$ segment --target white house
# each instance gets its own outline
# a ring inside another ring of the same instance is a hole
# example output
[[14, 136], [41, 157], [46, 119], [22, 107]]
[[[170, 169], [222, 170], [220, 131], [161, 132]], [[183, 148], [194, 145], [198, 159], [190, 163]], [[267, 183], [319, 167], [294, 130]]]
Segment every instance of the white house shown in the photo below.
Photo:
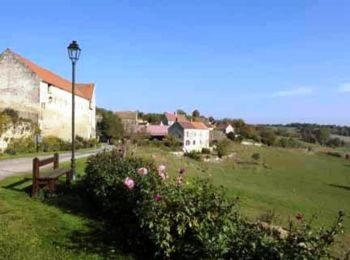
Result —
[[186, 152], [196, 151], [200, 151], [204, 148], [209, 148], [210, 130], [206, 127], [204, 123], [200, 122], [176, 122], [171, 126], [169, 128], [169, 133], [177, 138], [182, 142], [183, 146], [183, 151]]
[[[65, 140], [70, 140], [71, 136], [72, 86], [71, 82], [50, 71], [7, 49], [0, 56], [0, 111], [4, 109], [9, 108], [16, 110], [22, 118], [30, 119], [39, 126], [42, 136], [56, 136]], [[96, 138], [95, 88], [94, 83], [86, 84], [76, 83], [76, 90], [75, 106], [76, 110], [76, 134], [85, 138]]]
[[234, 127], [230, 124], [221, 124], [223, 125], [219, 125], [216, 129], [223, 132], [223, 133], [227, 135], [227, 134], [231, 133], [235, 133], [235, 131]]

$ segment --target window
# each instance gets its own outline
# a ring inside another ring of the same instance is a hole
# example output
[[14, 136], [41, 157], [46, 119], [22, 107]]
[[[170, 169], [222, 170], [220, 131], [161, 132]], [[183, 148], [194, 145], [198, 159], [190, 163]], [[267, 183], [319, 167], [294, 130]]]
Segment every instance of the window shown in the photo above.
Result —
[[48, 84], [48, 93], [51, 94], [52, 94], [52, 85]]
[[190, 145], [190, 141], [188, 139], [186, 142], [186, 146], [189, 146]]
[[46, 108], [46, 103], [44, 102], [41, 103], [41, 108], [44, 109]]
[[193, 141], [193, 145], [196, 145], [196, 141], [194, 139]]

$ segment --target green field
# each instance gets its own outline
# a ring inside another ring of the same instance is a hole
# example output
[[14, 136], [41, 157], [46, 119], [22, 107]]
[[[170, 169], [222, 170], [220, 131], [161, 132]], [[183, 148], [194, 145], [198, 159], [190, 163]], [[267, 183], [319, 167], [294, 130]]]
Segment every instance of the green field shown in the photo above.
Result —
[[[301, 212], [308, 218], [312, 218], [316, 213], [315, 225], [327, 225], [333, 222], [338, 210], [344, 210], [347, 214], [345, 225], [346, 233], [344, 239], [346, 246], [350, 249], [350, 161], [320, 153], [311, 153], [304, 150], [276, 148], [272, 147], [250, 147], [238, 145], [233, 145], [232, 150], [241, 162], [237, 163], [234, 159], [229, 159], [219, 162], [204, 163], [184, 158], [179, 158], [157, 148], [135, 148], [134, 153], [147, 157], [151, 157], [169, 166], [170, 173], [176, 173], [178, 168], [185, 167], [190, 176], [208, 177], [216, 184], [225, 186], [230, 197], [240, 197], [242, 211], [251, 218], [257, 218], [268, 212], [274, 212], [276, 216], [275, 224], [286, 225], [289, 219], [294, 219], [296, 212]], [[255, 164], [251, 158], [252, 154], [257, 152], [261, 155], [260, 163]]]
[[[342, 158], [333, 157], [325, 154], [279, 148], [261, 147], [247, 147], [239, 145], [232, 145], [232, 152], [236, 154], [228, 160], [208, 162], [198, 162], [188, 158], [179, 157], [160, 148], [152, 147], [134, 147], [129, 150], [137, 155], [154, 159], [158, 163], [163, 163], [167, 165], [171, 175], [176, 175], [179, 167], [186, 167], [188, 181], [195, 176], [210, 178], [214, 184], [226, 187], [229, 196], [234, 197], [240, 196], [241, 208], [245, 215], [252, 219], [256, 219], [269, 212], [274, 212], [275, 217], [274, 223], [285, 226], [289, 219], [294, 219], [296, 212], [302, 212], [307, 218], [311, 218], [313, 214], [317, 214], [316, 225], [327, 225], [333, 222], [339, 210], [344, 210], [347, 214], [345, 225], [346, 232], [337, 246], [337, 252], [350, 247], [350, 161]], [[44, 200], [30, 198], [27, 193], [30, 189], [31, 180], [23, 177], [13, 177], [0, 182], [0, 255], [11, 256], [11, 259], [85, 259], [118, 258], [123, 259], [132, 257], [121, 250], [114, 251], [118, 246], [118, 240], [113, 246], [108, 238], [110, 234], [104, 231], [102, 224], [85, 208], [90, 204], [80, 197], [78, 190], [61, 190], [57, 196]], [[262, 156], [258, 162], [254, 162], [251, 158], [253, 153], [258, 153]], [[83, 173], [85, 160], [79, 160], [79, 172]]]

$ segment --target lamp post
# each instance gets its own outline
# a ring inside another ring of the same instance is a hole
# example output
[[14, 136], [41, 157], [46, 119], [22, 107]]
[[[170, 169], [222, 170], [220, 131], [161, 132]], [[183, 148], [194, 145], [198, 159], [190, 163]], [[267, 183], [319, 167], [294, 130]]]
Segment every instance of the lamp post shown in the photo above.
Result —
[[79, 59], [81, 50], [79, 47], [78, 43], [76, 41], [72, 41], [68, 47], [68, 54], [70, 59], [72, 63], [72, 133], [71, 142], [72, 140], [71, 149], [71, 153], [72, 151], [71, 158], [71, 177], [75, 178], [75, 67], [76, 63]]

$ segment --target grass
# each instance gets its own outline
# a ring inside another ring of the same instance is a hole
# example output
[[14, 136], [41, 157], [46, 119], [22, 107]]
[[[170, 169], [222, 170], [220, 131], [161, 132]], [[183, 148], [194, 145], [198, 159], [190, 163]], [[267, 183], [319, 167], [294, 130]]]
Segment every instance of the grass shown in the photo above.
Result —
[[[229, 197], [240, 197], [242, 212], [253, 220], [269, 212], [273, 212], [277, 215], [273, 222], [280, 225], [286, 225], [289, 219], [294, 219], [296, 212], [303, 212], [308, 219], [317, 213], [316, 226], [327, 225], [333, 222], [339, 210], [344, 210], [347, 214], [345, 221], [345, 235], [340, 243], [335, 249], [340, 252], [350, 247], [350, 161], [317, 152], [309, 152], [305, 150], [264, 147], [253, 147], [237, 145], [232, 145], [231, 152], [236, 154], [230, 159], [217, 162], [200, 162], [184, 157], [179, 157], [160, 148], [152, 147], [133, 147], [130, 151], [137, 155], [153, 159], [158, 163], [166, 164], [171, 175], [177, 175], [178, 168], [185, 167], [187, 172], [188, 180], [195, 176], [210, 178], [214, 184], [226, 187]], [[87, 199], [82, 197], [78, 186], [68, 190], [63, 184], [57, 195], [44, 200], [30, 198], [28, 193], [32, 181], [25, 176], [8, 178], [0, 182], [0, 258], [11, 259], [101, 259], [105, 258], [128, 259], [134, 258], [129, 249], [125, 248], [122, 240], [114, 241], [115, 234], [111, 234], [109, 229], [92, 214]], [[80, 159], [78, 163], [78, 172], [82, 175], [86, 159]], [[256, 162], [250, 157], [255, 153], [259, 153], [261, 158]], [[62, 166], [69, 166], [65, 162]]]
[[[131, 259], [129, 255], [114, 250], [119, 246], [112, 244], [110, 238], [111, 234], [105, 231], [104, 224], [95, 217], [90, 215], [91, 211], [86, 208], [88, 204], [77, 193], [77, 186], [73, 189], [65, 189], [63, 195], [54, 196], [44, 200], [37, 199], [33, 199], [28, 195], [31, 187], [31, 178], [23, 177], [14, 177], [8, 178], [0, 182], [0, 259], [110, 259]], [[81, 174], [83, 171], [86, 159], [77, 160], [77, 172]], [[69, 166], [66, 162], [63, 166]], [[65, 185], [60, 188], [64, 189]]]
[[[229, 197], [240, 197], [242, 210], [249, 217], [255, 219], [270, 211], [277, 213], [276, 224], [286, 225], [289, 219], [294, 219], [297, 212], [302, 212], [310, 220], [316, 213], [315, 225], [329, 225], [333, 222], [339, 210], [343, 210], [347, 215], [345, 222], [346, 233], [343, 241], [349, 249], [350, 246], [350, 161], [343, 158], [337, 158], [321, 153], [314, 153], [299, 149], [289, 149], [269, 147], [252, 147], [237, 145], [233, 145], [232, 150], [242, 163], [238, 163], [231, 159], [220, 162], [213, 162], [207, 163], [195, 161], [187, 158], [178, 158], [157, 148], [148, 147], [135, 149], [134, 153], [147, 157], [151, 157], [169, 166], [170, 173], [176, 173], [180, 167], [186, 167], [189, 176], [209, 177], [217, 185], [223, 185], [227, 190]], [[261, 158], [257, 165], [251, 157], [255, 153], [259, 153]]]

